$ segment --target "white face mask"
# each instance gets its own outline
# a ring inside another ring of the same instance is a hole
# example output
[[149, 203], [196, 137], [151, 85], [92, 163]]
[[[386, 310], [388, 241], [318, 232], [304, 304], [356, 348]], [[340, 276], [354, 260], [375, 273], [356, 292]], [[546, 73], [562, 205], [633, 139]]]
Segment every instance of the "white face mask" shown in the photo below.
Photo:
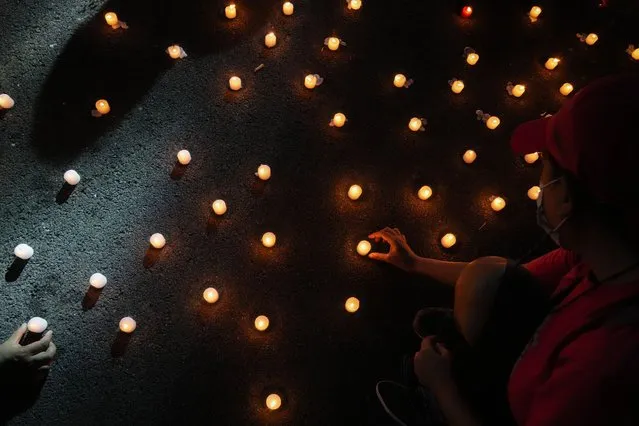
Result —
[[543, 185], [540, 182], [540, 192], [538, 197], [536, 201], [537, 203], [537, 207], [536, 216], [538, 225], [543, 229], [558, 246], [561, 246], [559, 239], [559, 235], [558, 231], [563, 224], [567, 221], [568, 217], [564, 218], [557, 226], [553, 228], [550, 224], [548, 220], [545, 215], [543, 205], [543, 189], [559, 181], [562, 178], [557, 178]]

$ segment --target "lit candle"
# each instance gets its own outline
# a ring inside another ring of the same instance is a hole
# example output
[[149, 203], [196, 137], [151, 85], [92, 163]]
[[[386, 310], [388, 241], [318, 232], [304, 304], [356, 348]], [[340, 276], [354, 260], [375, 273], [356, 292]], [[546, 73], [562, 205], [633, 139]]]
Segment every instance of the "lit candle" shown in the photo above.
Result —
[[425, 185], [421, 187], [418, 191], [418, 198], [422, 200], [427, 200], [431, 197], [433, 192], [431, 188], [431, 187]]
[[104, 115], [109, 113], [110, 111], [110, 106], [108, 102], [104, 99], [99, 99], [101, 100], [96, 101], [95, 105], [96, 109], [100, 115]]
[[125, 317], [120, 320], [119, 324], [119, 328], [121, 332], [126, 333], [128, 334], [133, 332], [136, 328], [137, 325], [135, 320], [133, 318], [129, 317]]
[[541, 191], [540, 187], [538, 186], [532, 186], [527, 192], [528, 197], [532, 200], [537, 200]]
[[169, 55], [172, 59], [180, 59], [186, 57], [187, 55], [183, 48], [181, 46], [177, 45], [171, 45], [166, 50]]
[[100, 289], [104, 288], [107, 283], [107, 279], [103, 274], [99, 273], [95, 273], [91, 275], [89, 282], [91, 287], [98, 289]]
[[414, 117], [410, 119], [408, 126], [410, 130], [416, 132], [423, 129], [423, 124], [421, 119], [416, 117]]
[[226, 7], [225, 8], [225, 16], [229, 19], [234, 19], [237, 15], [236, 6], [233, 4], [231, 4]]
[[316, 87], [317, 83], [317, 76], [312, 74], [309, 74], [305, 76], [304, 83], [305, 87], [309, 89], [313, 89]]
[[454, 245], [455, 245], [457, 240], [455, 235], [451, 233], [446, 233], [441, 239], [441, 243], [444, 248], [450, 248]]
[[520, 84], [516, 84], [518, 85], [513, 86], [511, 92], [512, 96], [519, 98], [520, 97], [523, 95], [526, 89], [524, 85]]
[[260, 331], [265, 331], [268, 327], [270, 322], [267, 316], [263, 315], [260, 315], [255, 319], [254, 324], [256, 329]]
[[598, 35], [594, 33], [591, 33], [587, 35], [585, 39], [586, 44], [590, 45], [591, 46], [595, 44], [598, 40]]
[[531, 153], [524, 155], [524, 159], [526, 163], [531, 164], [535, 163], [539, 158], [539, 153], [535, 152], [533, 153]]
[[[634, 48], [634, 46], [629, 46], [628, 51], [629, 55], [630, 53], [631, 58], [637, 61], [639, 61], [639, 48]], [[0, 96], [2, 96], [1, 94]]]
[[474, 53], [469, 53], [466, 58], [466, 62], [471, 66], [476, 64], [477, 63], [479, 59], [479, 55], [478, 54], [473, 52]]
[[155, 233], [149, 239], [151, 246], [157, 249], [161, 249], [165, 246], [166, 242], [165, 237], [160, 233]]
[[0, 109], [8, 109], [12, 108], [15, 104], [15, 101], [7, 94], [0, 94]]
[[212, 304], [218, 301], [219, 297], [219, 295], [218, 291], [214, 288], [210, 287], [210, 288], [205, 289], [203, 293], [203, 297], [204, 299], [207, 303]]
[[283, 13], [288, 16], [292, 15], [294, 11], [294, 7], [293, 3], [289, 2], [285, 2], [282, 7]]
[[224, 200], [215, 200], [212, 205], [213, 212], [217, 215], [222, 215], [226, 213], [227, 209], [227, 208], [226, 204]]
[[568, 96], [573, 90], [574, 89], [572, 84], [568, 83], [564, 83], [560, 88], [560, 93], [565, 96]]
[[530, 11], [529, 13], [529, 17], [532, 22], [535, 22], [541, 13], [542, 11], [541, 7], [537, 6], [533, 6]]
[[20, 244], [19, 244], [14, 248], [14, 252], [15, 256], [23, 260], [27, 260], [31, 258], [32, 257], [34, 253], [34, 249], [30, 246], [26, 244], [22, 243]]
[[360, 185], [351, 185], [348, 191], [348, 197], [352, 200], [358, 200], [362, 194], [363, 191]]
[[545, 63], [545, 68], [549, 70], [554, 70], [560, 62], [560, 59], [554, 57], [550, 57]]
[[472, 7], [467, 5], [468, 6], [464, 6], [461, 11], [461, 16], [465, 18], [469, 18], [472, 14], [473, 13], [473, 9]]
[[268, 409], [272, 410], [276, 410], [280, 408], [282, 403], [281, 398], [278, 394], [269, 394], [266, 399], [266, 405]]
[[361, 0], [347, 0], [348, 8], [349, 9], [355, 10], [359, 10], [360, 9], [362, 4]]
[[472, 150], [469, 150], [465, 151], [462, 157], [464, 162], [467, 164], [471, 164], [476, 160], [477, 156], [476, 152]]
[[341, 127], [345, 124], [346, 120], [346, 116], [342, 113], [336, 113], [333, 117], [329, 125], [332, 126], [340, 128]]
[[274, 246], [276, 242], [276, 235], [272, 232], [267, 232], [263, 234], [262, 239], [262, 243], [264, 246], [269, 248]]
[[104, 15], [106, 23], [110, 26], [113, 27], [117, 26], [119, 21], [117, 15], [113, 12], [108, 12]]
[[326, 42], [326, 44], [330, 50], [334, 51], [338, 50], [338, 49], [340, 45], [340, 39], [336, 37], [329, 37]]
[[265, 43], [266, 47], [271, 48], [275, 46], [277, 41], [277, 37], [276, 36], [273, 32], [269, 32], [269, 33], [265, 35]]
[[372, 247], [371, 246], [370, 242], [366, 240], [361, 240], [358, 244], [356, 249], [358, 254], [362, 256], [366, 256], [370, 252]]
[[240, 78], [236, 76], [232, 76], [229, 80], [229, 86], [231, 90], [236, 91], [241, 89], [242, 87], [242, 82]]
[[28, 321], [27, 326], [27, 330], [32, 333], [40, 334], [44, 332], [48, 326], [48, 322], [44, 318], [38, 317], [33, 317]]
[[256, 174], [261, 180], [265, 181], [271, 178], [271, 168], [267, 165], [260, 165], [257, 170]]
[[491, 204], [491, 208], [496, 212], [503, 210], [505, 208], [506, 204], [505, 200], [501, 197], [497, 196], [492, 199]]
[[359, 308], [360, 304], [360, 300], [355, 297], [350, 297], [346, 300], [345, 304], [345, 308], [347, 312], [352, 313], [356, 312]]
[[407, 79], [405, 75], [401, 74], [396, 74], [394, 78], [393, 83], [395, 87], [400, 88], [405, 87]]
[[452, 92], [458, 94], [462, 92], [465, 86], [464, 85], [463, 81], [459, 80], [451, 80], [449, 83], [451, 87]]
[[64, 173], [64, 179], [66, 183], [72, 186], [76, 185], [80, 182], [81, 178], [79, 174], [74, 170], [69, 170]]
[[182, 165], [187, 165], [190, 163], [191, 159], [191, 155], [189, 151], [187, 150], [180, 150], [177, 154], [177, 158], [179, 163]]
[[494, 116], [490, 116], [486, 121], [486, 127], [489, 129], [493, 130], [497, 128], [500, 124], [500, 120], [498, 117]]

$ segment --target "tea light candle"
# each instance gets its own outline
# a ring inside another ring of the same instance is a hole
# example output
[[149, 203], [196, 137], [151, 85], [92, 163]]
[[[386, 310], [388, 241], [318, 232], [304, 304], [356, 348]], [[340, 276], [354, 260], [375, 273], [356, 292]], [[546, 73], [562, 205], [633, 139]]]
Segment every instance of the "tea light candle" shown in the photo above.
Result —
[[568, 96], [573, 90], [574, 89], [572, 84], [568, 83], [564, 83], [560, 88], [560, 93], [565, 96]]
[[425, 185], [421, 187], [418, 191], [418, 198], [422, 200], [427, 200], [431, 197], [433, 192], [431, 188], [431, 187]]
[[370, 242], [366, 240], [363, 240], [358, 243], [357, 248], [357, 252], [359, 255], [364, 256], [368, 255], [372, 248]]
[[278, 394], [269, 394], [266, 399], [266, 407], [270, 410], [274, 411], [280, 408], [282, 403], [281, 398]]
[[539, 153], [535, 152], [533, 153], [531, 153], [524, 155], [524, 159], [526, 163], [531, 164], [535, 163], [539, 158]]
[[591, 33], [587, 35], [585, 39], [586, 44], [591, 46], [595, 44], [598, 40], [598, 35], [594, 33]]
[[260, 331], [263, 331], [267, 329], [270, 323], [268, 317], [264, 315], [260, 315], [255, 319], [254, 324], [255, 328]]
[[212, 205], [212, 209], [216, 215], [222, 215], [226, 213], [227, 209], [227, 208], [226, 204], [224, 200], [219, 200], [219, 199], [214, 201]]
[[422, 129], [422, 120], [416, 117], [414, 117], [410, 119], [408, 126], [410, 130], [416, 132]]
[[441, 239], [441, 245], [445, 248], [450, 248], [454, 245], [455, 245], [457, 240], [455, 235], [451, 233], [446, 233]]
[[155, 233], [149, 239], [151, 246], [157, 249], [161, 249], [165, 246], [166, 242], [165, 237], [160, 233]]
[[493, 130], [497, 128], [500, 124], [500, 120], [498, 117], [494, 116], [490, 116], [486, 121], [486, 127], [489, 129]]
[[329, 125], [340, 128], [345, 124], [346, 120], [346, 116], [342, 113], [336, 113], [333, 117]]
[[33, 317], [28, 321], [27, 326], [27, 330], [32, 333], [40, 334], [44, 332], [48, 326], [48, 322], [44, 318], [38, 317]]
[[282, 7], [283, 13], [284, 15], [289, 16], [293, 14], [294, 12], [294, 7], [293, 3], [289, 2], [285, 2]]
[[352, 313], [356, 312], [359, 309], [360, 305], [360, 300], [355, 297], [350, 297], [346, 300], [345, 304], [345, 308], [347, 312]]
[[463, 7], [461, 11], [461, 16], [465, 18], [469, 18], [472, 14], [473, 12], [473, 8], [470, 6], [467, 5]]
[[229, 80], [229, 86], [231, 90], [236, 91], [241, 89], [242, 87], [242, 82], [240, 78], [236, 76], [232, 76]]
[[492, 199], [491, 204], [491, 208], [496, 212], [503, 210], [505, 208], [506, 204], [505, 200], [501, 197], [497, 196]]
[[550, 57], [545, 63], [545, 68], [549, 70], [554, 70], [560, 62], [560, 59], [554, 57]]
[[0, 109], [10, 109], [15, 105], [15, 101], [7, 94], [0, 94]]
[[518, 84], [513, 87], [512, 88], [511, 92], [512, 96], [519, 98], [520, 97], [523, 95], [526, 89], [524, 85], [520, 84]]
[[459, 80], [451, 80], [450, 84], [452, 92], [458, 94], [462, 92], [465, 86], [464, 85], [463, 81]]
[[181, 57], [181, 47], [178, 45], [172, 45], [167, 48], [167, 52], [172, 59], [180, 59]]
[[266, 47], [271, 48], [275, 46], [277, 41], [277, 37], [276, 36], [273, 32], [269, 32], [269, 33], [265, 35], [264, 44], [265, 42]]
[[34, 249], [30, 246], [26, 244], [22, 243], [20, 244], [19, 244], [14, 248], [14, 252], [15, 256], [23, 260], [27, 260], [31, 258], [32, 257], [34, 253]]
[[182, 165], [188, 165], [192, 159], [191, 156], [190, 152], [187, 150], [180, 150], [177, 154], [177, 158], [179, 163]]
[[260, 179], [264, 181], [268, 180], [271, 176], [271, 168], [267, 165], [260, 165], [257, 170], [256, 174], [259, 178]]
[[466, 58], [466, 62], [470, 65], [473, 66], [477, 63], [479, 59], [479, 55], [478, 54], [473, 52], [474, 53], [469, 53]]
[[104, 15], [105, 19], [105, 20], [108, 25], [113, 27], [117, 25], [119, 21], [117, 15], [113, 12], [108, 12]]
[[539, 16], [542, 12], [542, 11], [541, 7], [537, 6], [533, 6], [530, 11], [529, 13], [529, 17], [533, 23], [534, 22], [535, 22]]
[[361, 0], [347, 0], [348, 8], [349, 9], [355, 10], [359, 10], [360, 9], [362, 4]]
[[629, 53], [632, 59], [639, 61], [639, 48], [633, 48], [635, 49], [629, 48]]
[[263, 234], [262, 239], [262, 244], [266, 247], [270, 248], [274, 246], [276, 242], [276, 235], [272, 232], [267, 232]]
[[236, 7], [235, 4], [231, 4], [226, 7], [225, 8], [225, 16], [229, 19], [234, 19], [237, 15]]
[[540, 187], [538, 186], [532, 186], [527, 192], [528, 197], [532, 200], [536, 201], [538, 198], [541, 191]]
[[133, 332], [136, 328], [137, 325], [135, 320], [133, 318], [129, 317], [125, 317], [120, 320], [119, 324], [119, 328], [121, 332], [129, 334]]
[[310, 89], [314, 89], [316, 87], [317, 83], [317, 76], [312, 74], [307, 74], [304, 80], [304, 84], [306, 88]]
[[362, 194], [363, 191], [360, 185], [351, 185], [348, 191], [348, 197], [352, 200], [358, 200]]
[[214, 288], [210, 287], [211, 288], [206, 288], [203, 293], [203, 297], [206, 302], [210, 304], [212, 304], [218, 301], [219, 297], [219, 295], [218, 291]]
[[335, 51], [339, 49], [340, 43], [340, 39], [336, 37], [329, 37], [326, 44], [331, 51]]
[[107, 283], [107, 279], [103, 274], [99, 273], [95, 273], [91, 275], [89, 282], [91, 287], [92, 287], [96, 289], [100, 289], [104, 288]]
[[393, 83], [395, 87], [400, 88], [405, 87], [407, 79], [405, 75], [401, 74], [396, 74], [394, 77]]
[[79, 174], [74, 170], [69, 170], [64, 173], [64, 179], [66, 183], [72, 186], [76, 185], [80, 182], [81, 178]]
[[469, 150], [465, 151], [462, 157], [464, 162], [467, 164], [471, 164], [476, 160], [477, 156], [476, 152], [472, 150]]
[[102, 115], [108, 114], [110, 111], [110, 106], [107, 100], [103, 99], [99, 99], [101, 100], [96, 101], [95, 106], [96, 110]]

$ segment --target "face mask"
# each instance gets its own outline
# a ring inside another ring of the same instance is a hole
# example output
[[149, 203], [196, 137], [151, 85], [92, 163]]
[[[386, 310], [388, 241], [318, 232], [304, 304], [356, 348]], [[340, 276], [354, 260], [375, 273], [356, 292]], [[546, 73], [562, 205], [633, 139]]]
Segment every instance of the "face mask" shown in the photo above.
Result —
[[553, 228], [548, 221], [545, 215], [543, 204], [543, 189], [559, 181], [562, 178], [558, 178], [551, 181], [544, 185], [540, 184], [540, 192], [536, 202], [537, 202], [537, 207], [536, 216], [538, 225], [543, 229], [558, 246], [560, 246], [559, 235], [558, 231], [560, 228], [567, 221], [568, 217], [564, 218], [557, 226]]

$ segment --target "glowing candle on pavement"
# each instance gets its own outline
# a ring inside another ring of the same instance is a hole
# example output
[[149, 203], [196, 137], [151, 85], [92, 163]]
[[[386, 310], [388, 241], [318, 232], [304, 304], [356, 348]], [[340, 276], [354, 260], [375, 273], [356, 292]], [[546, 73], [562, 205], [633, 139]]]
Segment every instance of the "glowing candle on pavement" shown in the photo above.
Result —
[[451, 80], [450, 84], [452, 92], [458, 94], [462, 92], [465, 86], [464, 85], [463, 81], [459, 80]]
[[317, 76], [312, 74], [309, 74], [305, 76], [304, 84], [306, 88], [310, 89], [314, 89], [316, 87], [317, 83]]
[[347, 312], [352, 313], [356, 312], [359, 309], [360, 305], [360, 300], [355, 297], [350, 297], [346, 300], [345, 304], [345, 308]]
[[585, 39], [586, 44], [590, 45], [591, 46], [595, 44], [598, 40], [598, 35], [594, 33], [591, 33], [587, 35]]
[[335, 37], [329, 37], [327, 40], [326, 44], [331, 51], [335, 51], [339, 49], [340, 43], [341, 42], [339, 38]]
[[505, 200], [501, 197], [497, 196], [492, 199], [491, 204], [491, 208], [496, 212], [503, 210], [505, 208], [506, 204]]
[[533, 6], [529, 12], [529, 17], [532, 22], [535, 22], [538, 18], [542, 11], [541, 7], [537, 6]]
[[346, 120], [346, 116], [342, 113], [336, 113], [329, 124], [332, 126], [340, 128], [345, 124]]
[[361, 186], [357, 185], [351, 185], [348, 191], [348, 197], [352, 200], [358, 200], [362, 194], [363, 191]]
[[293, 14], [294, 12], [294, 7], [293, 3], [289, 2], [284, 2], [282, 8], [284, 16], [285, 15], [289, 16]]
[[263, 234], [262, 239], [262, 243], [265, 247], [270, 248], [274, 246], [276, 242], [276, 235], [272, 232], [267, 232]]
[[108, 12], [104, 15], [105, 19], [105, 20], [108, 25], [113, 27], [117, 25], [119, 21], [117, 15], [113, 12]]
[[232, 76], [229, 80], [229, 86], [231, 90], [236, 91], [241, 89], [242, 87], [242, 82], [240, 78], [236, 76]]
[[479, 55], [478, 54], [473, 52], [474, 53], [469, 53], [466, 58], [466, 62], [470, 65], [473, 66], [477, 63], [479, 59]]
[[102, 115], [108, 114], [110, 111], [110, 106], [107, 100], [103, 99], [99, 99], [101, 100], [96, 101], [95, 106], [97, 111]]
[[265, 35], [265, 43], [266, 47], [270, 48], [275, 46], [277, 41], [277, 37], [276, 36], [273, 32], [269, 32], [269, 33]]
[[22, 243], [20, 244], [19, 244], [14, 248], [14, 252], [15, 256], [23, 260], [27, 260], [31, 258], [32, 257], [34, 253], [34, 249], [30, 246], [26, 244]]
[[473, 12], [473, 8], [470, 6], [467, 5], [463, 7], [461, 11], [461, 16], [465, 18], [469, 18], [472, 14]]
[[214, 288], [210, 287], [210, 288], [205, 289], [203, 293], [203, 297], [204, 299], [207, 303], [212, 304], [218, 301], [219, 297], [219, 295], [218, 291]]
[[0, 94], [0, 109], [10, 109], [15, 105], [15, 101], [7, 94]]
[[551, 56], [545, 63], [545, 68], [549, 70], [553, 70], [557, 67], [560, 62], [560, 59], [552, 57]]
[[639, 48], [629, 48], [629, 53], [632, 59], [639, 61]]
[[422, 200], [427, 200], [431, 197], [433, 192], [431, 188], [431, 187], [425, 185], [421, 187], [418, 191], [418, 198]]
[[229, 19], [233, 19], [237, 16], [237, 12], [236, 7], [234, 4], [231, 4], [226, 7], [225, 8], [225, 16]]
[[368, 255], [372, 248], [370, 242], [366, 240], [363, 240], [358, 243], [357, 248], [357, 252], [359, 255], [364, 256]]
[[489, 129], [493, 130], [497, 128], [500, 124], [500, 120], [498, 117], [494, 116], [490, 116], [486, 121], [486, 127]]
[[271, 170], [270, 166], [266, 165], [260, 165], [257, 170], [256, 174], [261, 180], [265, 181], [271, 178]]
[[526, 163], [531, 164], [535, 163], [539, 158], [539, 153], [535, 152], [533, 153], [531, 153], [524, 155], [524, 159]]
[[66, 183], [72, 186], [76, 185], [80, 182], [81, 178], [79, 174], [74, 170], [69, 170], [64, 173], [64, 179]]
[[395, 87], [400, 88], [405, 87], [407, 79], [405, 75], [401, 74], [396, 74], [394, 77], [393, 83]]
[[95, 273], [91, 275], [89, 282], [91, 287], [98, 289], [100, 289], [104, 288], [107, 283], [107, 279], [103, 274], [99, 273]]
[[476, 152], [472, 150], [469, 150], [465, 151], [462, 157], [464, 162], [467, 164], [471, 164], [476, 160], [477, 156]]
[[181, 58], [181, 54], [182, 48], [178, 45], [172, 45], [167, 48], [167, 52], [172, 59], [179, 59]]
[[560, 88], [560, 93], [565, 96], [568, 96], [573, 90], [574, 89], [572, 84], [570, 83], [564, 83]]
[[274, 411], [280, 408], [282, 403], [281, 398], [278, 394], [269, 394], [266, 399], [266, 407], [270, 410]]
[[537, 200], [541, 191], [540, 187], [538, 186], [532, 186], [527, 192], [528, 197], [532, 200]]
[[133, 318], [129, 317], [125, 317], [121, 319], [119, 323], [119, 327], [120, 331], [128, 334], [133, 332], [136, 328], [137, 325], [135, 320]]
[[215, 200], [212, 205], [212, 209], [216, 215], [222, 215], [226, 213], [227, 209], [227, 208], [226, 204], [224, 200]]
[[408, 126], [410, 130], [416, 132], [423, 129], [423, 125], [422, 120], [416, 117], [414, 117], [410, 119]]
[[180, 150], [177, 154], [177, 158], [179, 163], [182, 165], [187, 165], [190, 163], [191, 159], [191, 155], [189, 151], [187, 150]]
[[522, 96], [524, 93], [526, 89], [526, 87], [525, 86], [521, 84], [516, 84], [518, 85], [513, 86], [511, 91], [512, 95], [513, 96], [518, 98]]
[[359, 10], [361, 8], [362, 2], [361, 0], [347, 0], [348, 8], [349, 9], [355, 10]]
[[255, 328], [260, 331], [263, 331], [267, 329], [270, 323], [268, 317], [264, 315], [260, 315], [255, 319], [254, 324]]
[[151, 246], [157, 249], [161, 249], [165, 246], [166, 242], [165, 237], [160, 233], [156, 233], [151, 236], [149, 241], [150, 241]]
[[454, 245], [455, 245], [457, 240], [455, 235], [451, 233], [446, 233], [441, 239], [441, 245], [445, 248], [450, 248]]

